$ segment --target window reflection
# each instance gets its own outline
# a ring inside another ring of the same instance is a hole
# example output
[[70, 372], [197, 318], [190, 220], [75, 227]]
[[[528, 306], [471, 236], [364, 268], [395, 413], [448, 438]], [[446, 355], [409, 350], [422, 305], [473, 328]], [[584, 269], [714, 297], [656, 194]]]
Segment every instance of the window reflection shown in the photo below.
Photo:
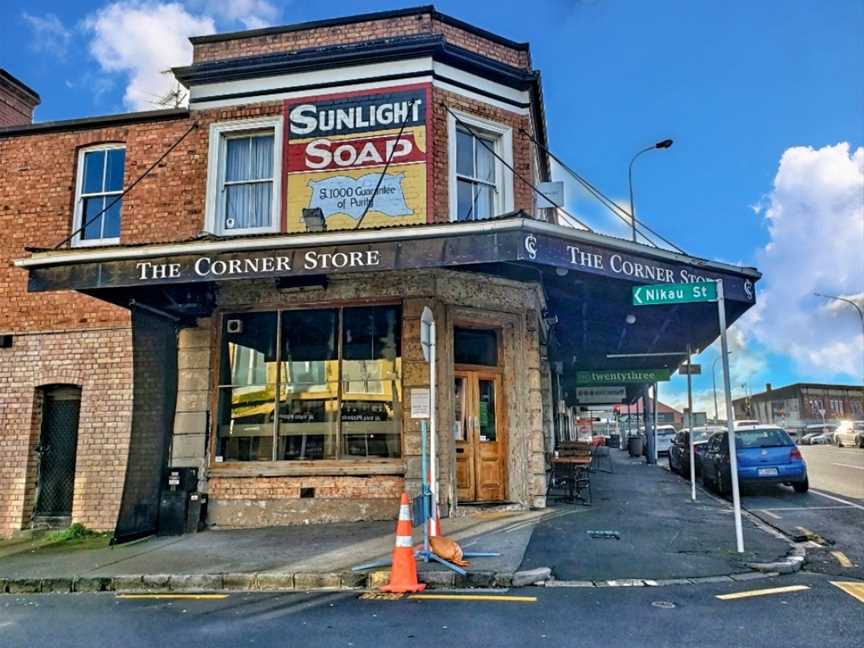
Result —
[[217, 436], [217, 456], [223, 461], [270, 461], [273, 454], [273, 417], [276, 392], [276, 313], [250, 313], [232, 316], [223, 320], [223, 349], [220, 381]]
[[[401, 309], [397, 306], [335, 309], [315, 309], [225, 316], [223, 326], [223, 346], [219, 393], [219, 413], [217, 437], [217, 460], [230, 461], [335, 459], [353, 457], [401, 457]], [[277, 317], [281, 317], [278, 364], [276, 359]]]

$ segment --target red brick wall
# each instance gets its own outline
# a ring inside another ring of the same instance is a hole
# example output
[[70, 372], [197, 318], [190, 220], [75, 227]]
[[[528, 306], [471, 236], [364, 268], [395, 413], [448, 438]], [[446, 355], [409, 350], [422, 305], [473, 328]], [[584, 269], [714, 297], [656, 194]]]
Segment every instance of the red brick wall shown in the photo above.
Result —
[[[513, 141], [513, 166], [519, 176], [534, 183], [534, 144], [520, 130], [520, 128], [532, 133], [531, 122], [528, 116], [523, 116], [437, 88], [433, 88], [433, 130], [435, 158], [434, 163], [434, 189], [433, 218], [434, 222], [447, 222], [449, 218], [448, 115], [447, 108], [460, 112], [471, 114], [510, 127], [512, 131]], [[514, 173], [513, 184], [514, 207], [533, 214], [534, 191], [527, 183], [521, 180]]]
[[193, 59], [194, 63], [282, 52], [291, 52], [309, 48], [340, 44], [359, 43], [378, 39], [425, 34], [441, 34], [450, 43], [515, 67], [530, 68], [530, 56], [526, 50], [516, 49], [449, 24], [433, 17], [431, 13], [367, 21], [348, 24], [232, 39], [217, 42], [199, 43], [194, 46]]
[[112, 530], [116, 521], [125, 474], [131, 418], [132, 390], [131, 332], [126, 327], [77, 332], [18, 335], [12, 348], [0, 349], [0, 538], [28, 525], [34, 504], [36, 465], [35, 449], [41, 422], [39, 388], [50, 384], [69, 384], [81, 387], [81, 400], [72, 520], [97, 530]]
[[5, 127], [22, 125], [31, 123], [34, 106], [34, 99], [30, 95], [26, 94], [15, 85], [4, 78], [0, 77], [0, 128]]

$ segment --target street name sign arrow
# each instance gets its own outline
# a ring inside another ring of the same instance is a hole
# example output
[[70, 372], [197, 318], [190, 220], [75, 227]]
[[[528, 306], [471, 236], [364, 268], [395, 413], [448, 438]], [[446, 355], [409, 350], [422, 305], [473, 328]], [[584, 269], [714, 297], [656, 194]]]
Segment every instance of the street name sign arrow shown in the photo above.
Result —
[[670, 284], [658, 284], [632, 287], [633, 306], [644, 306], [717, 301], [717, 287], [715, 282], [694, 282], [692, 283]]

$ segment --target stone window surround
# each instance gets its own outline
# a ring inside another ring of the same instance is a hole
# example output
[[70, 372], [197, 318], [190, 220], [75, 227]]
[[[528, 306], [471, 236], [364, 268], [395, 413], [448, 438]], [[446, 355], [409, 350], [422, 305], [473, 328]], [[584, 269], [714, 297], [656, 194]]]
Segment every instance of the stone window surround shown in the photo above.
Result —
[[[254, 233], [277, 233], [281, 231], [283, 125], [282, 114], [264, 117], [210, 123], [209, 136], [204, 231], [220, 236], [228, 235], [233, 236]], [[272, 131], [274, 136], [273, 151], [273, 177], [271, 215], [271, 221], [268, 227], [225, 230], [219, 219], [220, 209], [219, 205], [226, 158], [226, 138], [231, 135], [250, 134], [263, 131]]]
[[[115, 245], [120, 243], [120, 237], [86, 239], [82, 237], [85, 221], [83, 212], [84, 198], [82, 194], [84, 178], [85, 157], [87, 153], [120, 149], [126, 149], [126, 142], [106, 142], [98, 144], [90, 145], [79, 148], [77, 154], [77, 162], [75, 192], [73, 212], [72, 231], [75, 232], [71, 242], [74, 247]], [[111, 192], [105, 194], [113, 198], [121, 194], [125, 187], [125, 177], [123, 187], [119, 193]], [[121, 206], [121, 228], [122, 226], [122, 204]], [[124, 165], [124, 177], [125, 175], [125, 163]]]
[[455, 221], [457, 212], [457, 166], [456, 162], [457, 148], [457, 120], [464, 123], [479, 135], [485, 135], [494, 139], [496, 143], [495, 147], [496, 185], [497, 189], [494, 213], [499, 214], [508, 213], [514, 209], [514, 199], [513, 174], [506, 166], [513, 167], [513, 136], [511, 127], [469, 113], [453, 110], [447, 114], [449, 215], [451, 221]]

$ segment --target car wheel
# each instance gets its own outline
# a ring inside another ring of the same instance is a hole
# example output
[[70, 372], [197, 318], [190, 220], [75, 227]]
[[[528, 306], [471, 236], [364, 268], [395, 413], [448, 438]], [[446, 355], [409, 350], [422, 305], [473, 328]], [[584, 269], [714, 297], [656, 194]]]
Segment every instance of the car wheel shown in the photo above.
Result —
[[843, 447], [842, 441], [837, 437], [835, 436], [834, 440], [834, 444], [839, 448]]
[[809, 489], [809, 480], [810, 479], [806, 478], [802, 481], [793, 483], [793, 487], [796, 493], [806, 493]]
[[864, 436], [860, 436], [858, 440], [858, 447], [864, 449]]

